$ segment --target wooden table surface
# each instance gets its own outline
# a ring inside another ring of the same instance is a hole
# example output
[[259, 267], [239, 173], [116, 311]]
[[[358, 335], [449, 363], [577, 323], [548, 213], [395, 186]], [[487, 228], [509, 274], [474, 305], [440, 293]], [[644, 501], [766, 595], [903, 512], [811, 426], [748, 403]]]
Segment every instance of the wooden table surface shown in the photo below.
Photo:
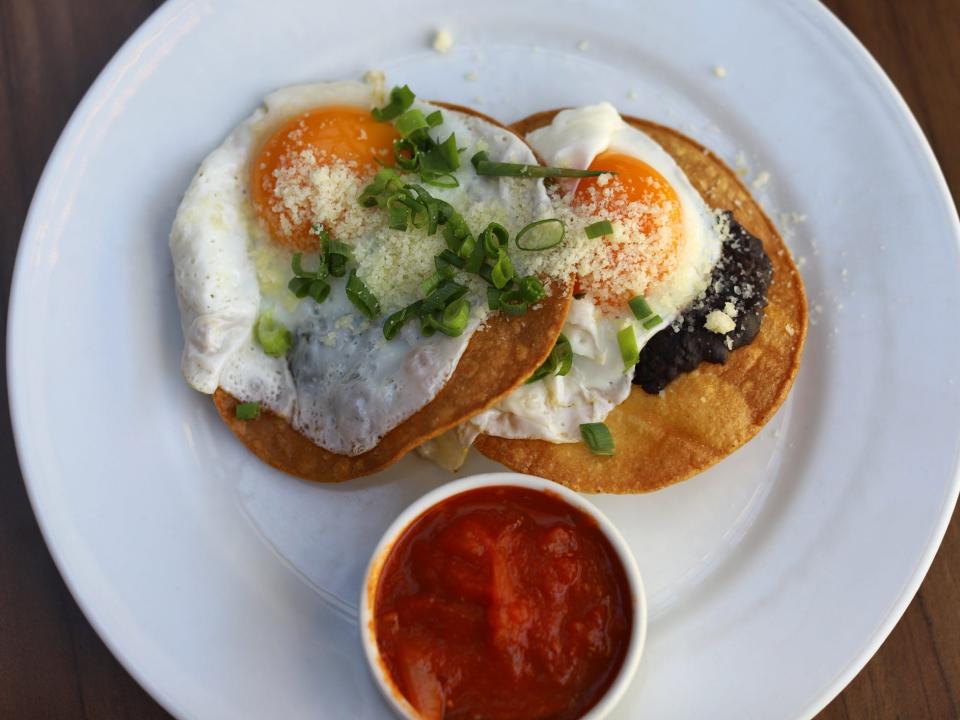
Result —
[[[27, 500], [11, 436], [4, 384], [0, 415], [0, 718], [152, 719], [169, 717], [129, 676], [108, 651], [78, 609], [52, 563]], [[24, 217], [46, 159], [71, 112], [111, 55], [159, 3], [147, 0], [0, 0], [0, 286], [7, 290]], [[955, 513], [943, 545], [921, 589], [897, 627], [863, 671], [819, 716], [820, 720], [908, 718], [960, 718], [960, 521]], [[828, 4], [866, 45], [902, 92], [930, 140], [957, 201], [960, 184], [960, 0], [829, 0]], [[4, 306], [0, 334], [5, 338], [6, 310]]]

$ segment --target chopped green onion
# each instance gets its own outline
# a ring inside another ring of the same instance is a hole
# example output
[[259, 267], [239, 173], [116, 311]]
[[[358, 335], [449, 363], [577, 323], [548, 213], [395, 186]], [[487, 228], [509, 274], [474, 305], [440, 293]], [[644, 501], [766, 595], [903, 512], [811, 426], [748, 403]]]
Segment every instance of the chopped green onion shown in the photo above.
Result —
[[498, 289], [502, 289], [515, 277], [515, 271], [509, 256], [505, 249], [501, 247], [498, 258], [491, 271], [491, 276], [492, 284]]
[[482, 244], [487, 257], [495, 260], [499, 255], [501, 248], [505, 248], [509, 242], [509, 231], [502, 225], [492, 221], [479, 235], [479, 239]]
[[499, 302], [499, 310], [513, 316], [517, 316], [524, 315], [528, 309], [528, 303], [522, 299], [522, 295], [519, 290], [511, 290], [500, 295]]
[[563, 241], [565, 234], [565, 224], [558, 218], [549, 218], [530, 223], [521, 229], [515, 237], [515, 244], [519, 249], [527, 251], [541, 251], [554, 247]]
[[573, 351], [568, 339], [561, 333], [558, 338], [554, 351], [557, 355], [558, 365], [556, 372], [557, 376], [564, 376], [568, 374], [572, 368], [573, 358]]
[[470, 305], [468, 301], [464, 299], [459, 299], [448, 305], [444, 310], [442, 316], [442, 326], [437, 328], [448, 335], [455, 337], [461, 335], [468, 323], [470, 315]]
[[433, 274], [421, 283], [419, 287], [421, 294], [428, 295], [435, 290], [443, 279], [439, 272], [434, 272]]
[[440, 173], [450, 172], [457, 169], [460, 165], [460, 159], [455, 136], [452, 132], [443, 143], [439, 143], [421, 155], [421, 168], [429, 172]]
[[418, 316], [423, 303], [419, 300], [390, 315], [385, 322], [383, 328], [383, 332], [385, 339], [389, 341], [395, 338], [399, 333], [405, 323], [411, 319]]
[[423, 335], [429, 336], [439, 331], [449, 336], [454, 337], [461, 335], [469, 319], [469, 303], [465, 300], [457, 300], [442, 312], [421, 313], [421, 331]]
[[259, 402], [248, 402], [246, 403], [237, 403], [235, 410], [235, 415], [237, 419], [244, 420], [250, 420], [257, 419], [260, 415], [261, 407]]
[[392, 88], [390, 95], [390, 100], [388, 104], [382, 108], [376, 108], [372, 110], [372, 117], [378, 122], [382, 122], [392, 120], [397, 117], [411, 106], [415, 98], [415, 94], [410, 90], [408, 86], [404, 85], [405, 86]]
[[409, 139], [417, 130], [426, 130], [429, 126], [421, 110], [415, 108], [411, 108], [402, 113], [394, 122], [394, 126], [402, 138]]
[[410, 212], [408, 208], [402, 205], [396, 205], [388, 209], [388, 227], [395, 230], [406, 231], [409, 223]]
[[585, 233], [588, 239], [592, 239], [613, 233], [612, 223], [608, 220], [601, 220], [585, 227]]
[[429, 337], [435, 334], [438, 322], [431, 313], [424, 313], [420, 315], [421, 333], [424, 337]]
[[448, 305], [461, 298], [469, 291], [467, 287], [451, 280], [445, 280], [429, 295], [424, 299], [422, 309], [423, 313], [429, 313], [445, 309]]
[[[458, 255], [462, 258], [466, 259], [472, 256], [477, 246], [476, 240], [468, 234], [463, 240], [458, 251]], [[481, 258], [482, 256], [482, 248], [481, 250]]]
[[506, 163], [484, 160], [476, 164], [477, 174], [483, 176], [535, 178], [560, 177], [572, 177], [576, 178], [593, 177], [608, 173], [608, 171], [597, 170], [596, 171], [523, 164], [519, 163]]
[[314, 281], [306, 277], [294, 277], [289, 281], [288, 286], [289, 290], [298, 298], [303, 298], [307, 296], [310, 286]]
[[544, 298], [546, 294], [542, 283], [536, 276], [530, 275], [519, 279], [518, 283], [520, 291], [525, 301], [531, 304], [537, 303]]
[[331, 288], [330, 284], [321, 279], [316, 279], [311, 281], [306, 293], [317, 303], [320, 304], [324, 302], [330, 294]]
[[634, 315], [638, 320], [642, 321], [651, 316], [653, 312], [643, 297], [638, 295], [629, 300], [628, 304]]
[[470, 159], [478, 175], [485, 176], [541, 178], [552, 177], [593, 177], [605, 174], [615, 174], [602, 170], [584, 170], [515, 163], [496, 162], [489, 160], [486, 151], [480, 151]]
[[504, 292], [494, 287], [488, 287], [487, 290], [488, 308], [492, 311], [499, 310], [502, 293]]
[[485, 256], [485, 252], [481, 243], [474, 243], [474, 247], [463, 268], [465, 272], [473, 274], [479, 273], [484, 266]]
[[351, 272], [346, 285], [345, 292], [347, 297], [367, 318], [372, 319], [376, 317], [380, 312], [380, 305], [378, 300], [361, 279], [357, 276], [355, 268]]
[[567, 375], [572, 367], [573, 351], [568, 339], [561, 333], [558, 337], [550, 354], [537, 370], [527, 379], [526, 384], [530, 384], [546, 377], [555, 375], [562, 376]]
[[641, 323], [645, 329], [650, 329], [663, 322], [662, 318], [652, 310], [648, 304], [642, 296], [636, 296], [627, 302], [634, 315]]
[[426, 117], [426, 121], [429, 127], [434, 127], [443, 123], [442, 110], [437, 110], [430, 113]]
[[444, 249], [435, 259], [435, 264], [439, 270], [441, 265], [455, 267], [459, 269], [463, 269], [465, 265], [465, 261], [454, 252], [448, 249]]
[[409, 140], [401, 138], [394, 141], [393, 145], [394, 157], [397, 166], [405, 170], [412, 171], [417, 169], [420, 161], [418, 148]]
[[346, 270], [346, 265], [350, 257], [350, 246], [342, 242], [327, 238], [323, 243], [323, 247], [327, 262], [329, 274], [335, 277], [344, 277]]
[[658, 314], [654, 314], [642, 321], [642, 324], [645, 329], [651, 329], [664, 321], [662, 319]]
[[328, 271], [326, 266], [322, 261], [316, 271], [307, 271], [302, 268], [302, 253], [295, 253], [292, 258], [291, 266], [294, 273], [298, 278], [319, 279], [326, 277]]
[[286, 354], [292, 344], [292, 333], [282, 324], [274, 320], [270, 312], [264, 312], [259, 316], [255, 326], [255, 336], [265, 353], [273, 357], [280, 357]]
[[449, 189], [459, 187], [459, 182], [453, 174], [449, 173], [435, 173], [423, 171], [420, 176], [424, 182], [432, 186]]
[[581, 435], [585, 443], [594, 454], [608, 456], [614, 455], [615, 448], [614, 441], [609, 429], [603, 422], [598, 423], [584, 423], [579, 426]]
[[471, 163], [476, 170], [481, 162], [489, 161], [489, 157], [487, 151], [479, 151], [471, 157]]
[[639, 358], [639, 350], [635, 332], [631, 323], [620, 330], [617, 335], [618, 344], [620, 349], [621, 356], [623, 360], [625, 369], [635, 366]]

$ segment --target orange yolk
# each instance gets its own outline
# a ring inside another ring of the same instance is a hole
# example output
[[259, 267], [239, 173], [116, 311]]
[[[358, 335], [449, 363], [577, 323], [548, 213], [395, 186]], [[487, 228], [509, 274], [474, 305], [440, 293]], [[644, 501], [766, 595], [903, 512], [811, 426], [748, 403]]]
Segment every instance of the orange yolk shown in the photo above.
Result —
[[[591, 205], [598, 215], [613, 220], [636, 223], [638, 231], [649, 236], [662, 227], [673, 228], [669, 257], [676, 257], [682, 226], [681, 206], [676, 191], [656, 169], [639, 159], [616, 152], [604, 151], [595, 157], [588, 170], [607, 170], [617, 173], [605, 181], [593, 177], [581, 179], [574, 194], [574, 205]], [[647, 264], [634, 253], [625, 252], [623, 247], [614, 242], [611, 235], [602, 239], [606, 244], [606, 264], [622, 272], [638, 271], [639, 267], [625, 267], [625, 264]], [[602, 304], [621, 306], [631, 299], [633, 292], [612, 298], [591, 274], [577, 278], [575, 285], [575, 293], [590, 292]], [[642, 268], [652, 281], [663, 277], [671, 268], [646, 266]], [[649, 207], [651, 211], [638, 214], [629, 206], [634, 203]]]
[[391, 157], [393, 141], [399, 137], [391, 124], [374, 122], [368, 109], [345, 106], [335, 106], [309, 110], [289, 120], [268, 137], [253, 160], [251, 170], [251, 197], [258, 216], [264, 221], [273, 239], [288, 248], [301, 251], [313, 251], [319, 248], [319, 239], [312, 231], [310, 219], [292, 222], [280, 203], [276, 193], [277, 171], [283, 170], [298, 162], [300, 154], [305, 150], [311, 150], [318, 165], [345, 164], [360, 177], [372, 176], [378, 168], [375, 159], [386, 160]]

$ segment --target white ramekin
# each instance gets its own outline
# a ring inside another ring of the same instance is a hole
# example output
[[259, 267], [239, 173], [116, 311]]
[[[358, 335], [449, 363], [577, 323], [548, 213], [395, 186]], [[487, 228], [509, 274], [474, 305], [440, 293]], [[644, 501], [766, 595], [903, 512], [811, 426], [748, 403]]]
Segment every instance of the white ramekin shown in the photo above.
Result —
[[403, 695], [390, 676], [380, 656], [375, 636], [374, 617], [374, 604], [377, 587], [384, 562], [393, 546], [408, 526], [434, 505], [461, 493], [480, 488], [499, 486], [509, 486], [549, 491], [596, 520], [598, 526], [610, 542], [624, 568], [633, 601], [633, 619], [631, 635], [624, 660], [618, 674], [606, 692], [580, 720], [600, 720], [609, 714], [626, 691], [638, 667], [645, 640], [647, 620], [646, 601], [641, 577], [635, 560], [627, 544], [615, 526], [592, 504], [579, 494], [551, 481], [517, 473], [504, 472], [477, 475], [446, 483], [421, 497], [402, 512], [384, 533], [373, 554], [367, 569], [360, 599], [360, 629], [366, 657], [372, 673], [387, 702], [399, 716], [408, 720], [420, 720], [420, 715]]

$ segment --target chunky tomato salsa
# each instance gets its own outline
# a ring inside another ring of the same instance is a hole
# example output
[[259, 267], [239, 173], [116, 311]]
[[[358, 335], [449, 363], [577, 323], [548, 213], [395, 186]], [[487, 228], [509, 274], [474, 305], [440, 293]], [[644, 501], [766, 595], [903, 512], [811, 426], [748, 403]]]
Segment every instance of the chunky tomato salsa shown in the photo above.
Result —
[[381, 656], [397, 688], [426, 719], [483, 718], [487, 720], [572, 720], [585, 714], [609, 688], [624, 660], [633, 621], [632, 599], [625, 571], [615, 551], [591, 517], [550, 493], [505, 485], [465, 492], [439, 503], [414, 521], [391, 550], [380, 575], [374, 602], [375, 633]]

